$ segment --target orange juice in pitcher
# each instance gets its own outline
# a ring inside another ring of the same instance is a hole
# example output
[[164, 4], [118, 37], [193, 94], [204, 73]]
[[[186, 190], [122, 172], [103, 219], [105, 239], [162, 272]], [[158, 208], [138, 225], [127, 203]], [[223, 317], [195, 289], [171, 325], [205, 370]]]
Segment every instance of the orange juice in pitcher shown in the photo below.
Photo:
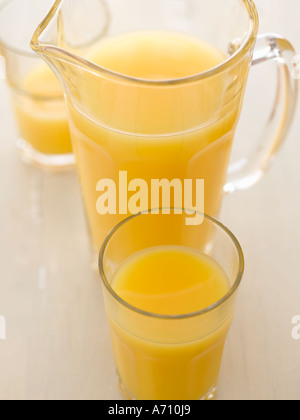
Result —
[[[213, 216], [219, 213], [224, 189], [229, 192], [248, 188], [260, 179], [285, 138], [295, 110], [297, 83], [291, 76], [293, 47], [280, 37], [268, 34], [257, 39], [258, 27], [258, 14], [252, 1], [228, 0], [225, 7], [224, 0], [200, 0], [196, 2], [155, 0], [117, 2], [113, 0], [100, 1], [56, 0], [53, 7], [36, 31], [32, 40], [32, 48], [41, 55], [55, 71], [65, 89], [71, 135], [79, 172], [92, 243], [97, 253], [106, 235], [119, 222], [132, 213], [131, 208], [138, 212], [152, 207], [172, 207], [174, 202], [192, 210], [203, 211], [190, 199], [191, 206], [180, 203], [178, 191], [186, 180], [204, 180], [204, 211]], [[276, 110], [272, 114], [262, 141], [253, 153], [230, 168], [230, 176], [226, 183], [232, 145], [243, 102], [249, 70], [252, 63], [258, 64], [270, 60], [274, 61], [282, 70], [278, 74]], [[151, 183], [159, 181], [161, 200], [153, 200]], [[125, 174], [127, 181], [119, 185], [120, 176]]]
[[[224, 94], [224, 86], [218, 78], [208, 83], [190, 82], [181, 86], [159, 85], [169, 80], [183, 79], [208, 70], [221, 64], [227, 58], [222, 52], [205, 42], [195, 38], [172, 33], [152, 32], [122, 35], [101, 43], [90, 54], [90, 60], [100, 66], [137, 79], [150, 81], [154, 84], [141, 84], [131, 82], [127, 85], [107, 78], [96, 83], [93, 77], [83, 75], [81, 82], [86, 88], [83, 100], [93, 115], [100, 115], [101, 121], [89, 118], [75, 107], [72, 100], [68, 101], [71, 133], [79, 167], [82, 189], [94, 244], [99, 248], [108, 232], [123, 218], [130, 213], [130, 208], [118, 198], [112, 212], [108, 202], [105, 209], [98, 209], [96, 204], [100, 197], [106, 193], [105, 188], [97, 187], [99, 180], [112, 179], [119, 188], [128, 189], [127, 184], [120, 186], [120, 172], [126, 173], [128, 184], [133, 180], [140, 179], [147, 183], [149, 193], [146, 200], [141, 199], [136, 211], [165, 207], [163, 192], [172, 198], [168, 200], [169, 206], [176, 207], [171, 190], [161, 191], [161, 201], [153, 205], [152, 180], [180, 180], [183, 185], [185, 180], [203, 179], [205, 183], [205, 211], [215, 216], [219, 211], [239, 108], [239, 101], [235, 100], [223, 105], [219, 103]], [[137, 187], [128, 192], [128, 198], [138, 191]], [[182, 207], [184, 202], [180, 202], [177, 207]]]

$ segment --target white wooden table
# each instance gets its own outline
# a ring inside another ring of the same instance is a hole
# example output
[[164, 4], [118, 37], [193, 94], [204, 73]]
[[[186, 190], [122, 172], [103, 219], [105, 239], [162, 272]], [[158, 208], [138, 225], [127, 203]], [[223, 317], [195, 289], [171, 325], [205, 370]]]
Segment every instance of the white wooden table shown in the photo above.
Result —
[[[90, 270], [88, 242], [81, 198], [76, 174], [46, 175], [19, 162], [14, 143], [16, 136], [6, 85], [0, 81], [0, 315], [6, 318], [7, 341], [0, 340], [0, 399], [120, 399], [115, 376], [108, 332], [104, 313], [99, 277]], [[300, 115], [298, 111], [294, 126], [274, 168], [261, 183], [249, 191], [225, 198], [222, 219], [237, 234], [245, 251], [246, 271], [239, 299], [237, 313], [226, 347], [219, 385], [219, 399], [300, 399], [300, 342], [292, 338], [292, 318], [300, 313], [300, 275], [299, 265], [300, 243]], [[291, 38], [300, 52], [299, 0], [256, 0], [262, 12], [262, 30], [279, 32]], [[243, 151], [255, 133], [256, 123], [264, 113], [263, 104], [268, 101], [268, 89], [264, 88], [266, 80], [259, 70], [254, 69], [251, 76], [249, 94], [241, 127], [251, 124], [253, 128], [246, 130], [241, 128], [237, 141], [239, 152]]]

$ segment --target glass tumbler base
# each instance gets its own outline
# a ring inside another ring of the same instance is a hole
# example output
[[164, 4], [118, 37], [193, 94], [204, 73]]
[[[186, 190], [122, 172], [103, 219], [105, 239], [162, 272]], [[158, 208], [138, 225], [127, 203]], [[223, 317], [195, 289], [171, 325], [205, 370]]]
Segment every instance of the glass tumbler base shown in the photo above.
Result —
[[[122, 396], [125, 400], [136, 400], [131, 394], [126, 387], [119, 377], [118, 378], [118, 383], [120, 392]], [[212, 386], [205, 396], [199, 399], [201, 401], [211, 401], [216, 399], [217, 389], [217, 387]]]
[[56, 172], [69, 170], [74, 168], [75, 164], [75, 158], [72, 153], [66, 154], [57, 154], [59, 155], [45, 154], [41, 153], [36, 150], [27, 142], [23, 139], [18, 139], [16, 144], [20, 154], [21, 159], [24, 163], [32, 165], [38, 167], [38, 168]]

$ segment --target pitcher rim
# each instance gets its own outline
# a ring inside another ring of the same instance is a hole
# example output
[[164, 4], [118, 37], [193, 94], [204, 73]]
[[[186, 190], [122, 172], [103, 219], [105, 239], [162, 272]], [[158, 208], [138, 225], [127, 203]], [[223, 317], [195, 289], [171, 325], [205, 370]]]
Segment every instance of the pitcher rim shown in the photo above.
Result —
[[259, 18], [257, 9], [253, 0], [237, 0], [246, 11], [248, 15], [250, 23], [246, 39], [234, 54], [218, 65], [206, 71], [188, 76], [179, 78], [159, 80], [154, 80], [135, 77], [116, 72], [104, 67], [98, 65], [87, 59], [81, 57], [75, 53], [66, 50], [58, 46], [40, 42], [39, 39], [62, 5], [64, 0], [55, 0], [55, 2], [47, 15], [35, 31], [31, 41], [31, 47], [33, 51], [43, 56], [53, 57], [56, 60], [72, 64], [82, 68], [98, 76], [108, 76], [122, 82], [153, 86], [158, 86], [179, 85], [187, 83], [200, 81], [214, 76], [227, 70], [243, 59], [251, 50], [255, 43], [257, 37], [259, 25]]

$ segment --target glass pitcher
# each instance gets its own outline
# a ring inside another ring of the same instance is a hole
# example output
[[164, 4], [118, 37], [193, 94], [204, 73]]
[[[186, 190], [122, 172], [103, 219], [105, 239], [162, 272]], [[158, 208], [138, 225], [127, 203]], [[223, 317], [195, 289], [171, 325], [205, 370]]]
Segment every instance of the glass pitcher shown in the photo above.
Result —
[[[153, 208], [175, 207], [203, 211], [212, 216], [218, 215], [224, 193], [248, 188], [257, 182], [265, 173], [285, 138], [293, 118], [297, 96], [297, 81], [292, 78], [294, 50], [290, 43], [282, 37], [272, 34], [258, 36], [259, 18], [252, 0], [97, 0], [57, 0], [48, 15], [35, 32], [32, 41], [32, 48], [43, 57], [53, 70], [64, 87], [73, 146], [77, 161], [93, 246], [97, 252], [110, 230], [130, 214]], [[229, 167], [232, 145], [242, 106], [250, 66], [273, 60], [278, 69], [275, 105], [260, 143], [253, 142], [253, 154]], [[195, 180], [204, 180], [204, 190], [201, 195], [200, 186]], [[189, 224], [198, 222], [190, 219]]]

